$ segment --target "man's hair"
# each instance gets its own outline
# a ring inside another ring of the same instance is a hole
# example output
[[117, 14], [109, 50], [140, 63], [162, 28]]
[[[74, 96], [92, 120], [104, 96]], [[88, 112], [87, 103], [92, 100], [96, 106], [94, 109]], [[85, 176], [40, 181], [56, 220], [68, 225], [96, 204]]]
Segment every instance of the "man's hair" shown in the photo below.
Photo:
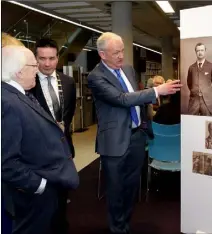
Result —
[[8, 45], [20, 46], [24, 46], [24, 44], [19, 40], [14, 37], [13, 37], [10, 35], [6, 33], [2, 32], [2, 42], [1, 47], [10, 46]]
[[97, 48], [98, 52], [103, 51], [106, 49], [107, 45], [108, 42], [113, 39], [117, 39], [122, 40], [122, 38], [118, 35], [114, 33], [110, 32], [106, 32], [104, 33], [98, 38], [97, 43]]
[[198, 46], [202, 46], [202, 44], [205, 48], [205, 52], [206, 51], [206, 47], [205, 44], [204, 44], [200, 42], [198, 43], [197, 43], [195, 47], [195, 52]]
[[16, 73], [20, 71], [26, 65], [27, 61], [26, 52], [27, 48], [22, 46], [6, 46], [2, 48], [2, 81], [7, 82], [14, 79], [16, 77]]
[[56, 41], [52, 40], [54, 39], [46, 38], [43, 38], [39, 39], [37, 42], [36, 40], [35, 49], [35, 55], [37, 55], [37, 49], [40, 48], [55, 48], [57, 52], [57, 56], [58, 54], [59, 49], [57, 44]]
[[163, 77], [158, 75], [157, 75], [153, 77], [153, 84], [154, 86], [156, 82], [157, 84], [157, 82], [162, 84], [166, 82], [165, 81]]

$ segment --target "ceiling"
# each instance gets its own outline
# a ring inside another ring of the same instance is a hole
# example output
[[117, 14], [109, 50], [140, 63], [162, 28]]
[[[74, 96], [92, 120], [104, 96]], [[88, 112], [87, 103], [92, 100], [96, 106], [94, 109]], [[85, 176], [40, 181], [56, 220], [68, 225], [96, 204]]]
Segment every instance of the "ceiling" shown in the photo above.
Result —
[[[180, 25], [179, 11], [183, 9], [207, 5], [211, 5], [212, 1], [170, 1], [176, 13], [167, 16], [157, 5], [154, 1], [133, 1], [132, 7], [133, 41], [142, 45], [156, 50], [161, 52], [161, 37], [166, 36], [172, 36], [173, 38], [174, 51], [177, 52], [179, 49], [179, 39], [180, 33], [177, 27]], [[111, 31], [111, 6], [109, 1], [79, 1], [61, 0], [60, 2], [55, 0], [48, 0], [50, 1], [43, 0], [35, 1], [33, 0], [29, 1], [18, 1], [24, 4], [35, 7], [41, 10], [52, 13], [94, 28], [103, 31]], [[49, 20], [40, 20], [44, 17], [41, 16], [36, 19], [42, 24], [42, 30], [48, 28]], [[8, 19], [9, 17], [16, 18], [15, 12], [8, 17], [7, 16], [8, 23], [15, 20]], [[58, 34], [63, 34], [68, 30], [64, 26], [61, 32], [57, 31]], [[71, 31], [73, 26], [69, 26], [69, 30]], [[2, 17], [2, 18], [4, 22], [4, 17]]]

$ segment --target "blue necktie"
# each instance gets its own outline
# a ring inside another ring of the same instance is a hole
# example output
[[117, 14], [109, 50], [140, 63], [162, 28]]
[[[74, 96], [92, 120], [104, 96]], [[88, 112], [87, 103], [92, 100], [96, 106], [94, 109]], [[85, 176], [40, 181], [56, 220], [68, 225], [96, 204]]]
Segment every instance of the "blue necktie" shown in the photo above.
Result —
[[[120, 73], [120, 71], [121, 70], [117, 69], [115, 70], [114, 70], [117, 75], [117, 77], [122, 87], [125, 92], [129, 92], [129, 91], [126, 84], [123, 79]], [[131, 118], [132, 120], [135, 124], [137, 126], [139, 125], [139, 121], [138, 116], [136, 110], [136, 108], [135, 107], [131, 107], [130, 110], [131, 114]]]

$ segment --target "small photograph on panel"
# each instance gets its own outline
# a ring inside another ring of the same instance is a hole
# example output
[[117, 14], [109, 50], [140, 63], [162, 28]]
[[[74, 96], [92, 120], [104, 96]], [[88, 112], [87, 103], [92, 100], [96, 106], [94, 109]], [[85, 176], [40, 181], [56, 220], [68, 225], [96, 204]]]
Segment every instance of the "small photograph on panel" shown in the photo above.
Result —
[[208, 116], [212, 116], [212, 37], [204, 37], [200, 38], [181, 39], [181, 46], [180, 44], [181, 52], [181, 64], [180, 62], [181, 70], [180, 75], [183, 86], [181, 92], [181, 113], [187, 115]]
[[199, 152], [193, 152], [193, 173], [196, 173], [209, 176], [212, 176], [212, 154], [205, 153]]
[[193, 172], [196, 173], [203, 174], [204, 172], [204, 153], [198, 152], [193, 152]]
[[212, 154], [204, 154], [204, 172], [203, 174], [210, 176], [212, 176]]
[[205, 141], [205, 145], [206, 149], [212, 149], [212, 122], [210, 121], [206, 121], [206, 130], [205, 132], [206, 136]]

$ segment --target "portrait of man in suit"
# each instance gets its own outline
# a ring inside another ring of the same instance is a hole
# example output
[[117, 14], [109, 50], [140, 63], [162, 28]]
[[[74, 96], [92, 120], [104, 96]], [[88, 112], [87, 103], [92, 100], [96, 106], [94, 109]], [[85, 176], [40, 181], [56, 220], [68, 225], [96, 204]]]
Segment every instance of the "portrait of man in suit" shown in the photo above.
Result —
[[135, 77], [135, 72], [132, 66], [128, 64], [124, 64], [124, 44], [122, 39], [119, 35], [109, 32], [101, 34], [97, 41], [97, 48], [101, 61], [88, 76], [88, 86], [91, 88], [95, 104], [98, 123], [98, 127], [96, 139], [96, 152], [100, 155], [104, 176], [106, 183], [106, 196], [108, 207], [108, 211], [109, 229], [111, 234], [126, 234], [131, 232], [129, 224], [131, 218], [133, 207], [139, 186], [139, 180], [142, 166], [145, 155], [145, 146], [147, 137], [148, 127], [146, 123], [146, 116], [144, 107], [146, 103], [155, 103], [157, 98], [161, 95], [172, 94], [180, 90], [181, 86], [176, 80], [168, 84], [164, 84], [148, 89], [140, 90]]
[[188, 114], [192, 115], [211, 116], [212, 114], [212, 63], [207, 60], [206, 57], [207, 50], [206, 45], [200, 42], [196, 44], [195, 48], [196, 58], [196, 62], [191, 65], [188, 70], [187, 81], [187, 85], [190, 92], [189, 98], [188, 109]]
[[[72, 156], [74, 158], [75, 153], [70, 130], [70, 126], [74, 115], [76, 104], [76, 89], [74, 79], [62, 73], [56, 71], [57, 66], [59, 57], [58, 56], [59, 50], [58, 46], [56, 42], [50, 38], [42, 38], [36, 42], [35, 49], [35, 54], [38, 64], [38, 71], [36, 79], [36, 85], [31, 91], [34, 95], [40, 104], [44, 109], [51, 117], [55, 121], [56, 121], [64, 132], [69, 145]], [[60, 224], [60, 231], [63, 233], [68, 233], [68, 221], [66, 221], [66, 212], [67, 202], [68, 190], [61, 190], [60, 195], [58, 221]]]
[[[39, 104], [35, 97], [28, 91], [34, 87], [36, 83], [35, 79], [38, 65], [34, 55], [31, 51], [23, 46], [6, 46], [2, 48], [2, 81], [1, 85], [2, 89], [2, 139], [1, 170], [2, 181], [9, 189], [13, 204], [14, 210], [14, 218], [13, 233], [20, 234], [44, 234], [53, 233], [58, 234], [62, 232], [56, 232], [60, 227], [55, 226], [59, 223], [55, 219], [57, 216], [60, 190], [64, 190], [76, 188], [79, 183], [78, 175], [72, 159], [68, 143], [61, 128]], [[8, 198], [4, 195], [3, 200]]]
[[212, 122], [208, 122], [207, 120], [206, 125], [206, 132], [205, 145], [206, 149], [212, 149]]

